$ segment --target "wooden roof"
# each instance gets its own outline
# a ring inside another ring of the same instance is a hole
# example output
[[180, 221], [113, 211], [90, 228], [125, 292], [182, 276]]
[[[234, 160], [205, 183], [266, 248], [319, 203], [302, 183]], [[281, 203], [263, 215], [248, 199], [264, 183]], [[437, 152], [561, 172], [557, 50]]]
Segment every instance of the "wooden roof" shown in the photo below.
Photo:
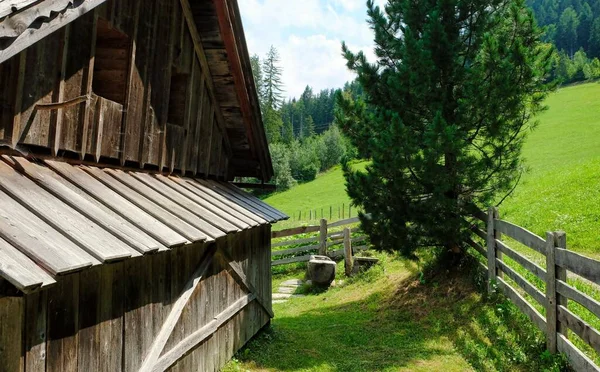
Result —
[[79, 271], [96, 265], [124, 260], [188, 244], [213, 241], [218, 238], [263, 224], [269, 224], [288, 217], [253, 196], [225, 182], [188, 178], [71, 164], [52, 160], [36, 163], [21, 157], [2, 155], [0, 159], [0, 260], [0, 276], [12, 283], [16, 288], [26, 293], [54, 284], [57, 276]]
[[[274, 175], [251, 67], [237, 0], [205, 0], [201, 1], [179, 0], [187, 23], [192, 31], [196, 52], [202, 64], [209, 68], [211, 80], [206, 82], [218, 104], [219, 110], [216, 114], [225, 123], [226, 142], [230, 144], [232, 156], [230, 164], [230, 175], [235, 176], [251, 176], [267, 181]], [[107, 0], [84, 0], [80, 1], [64, 0], [0, 0], [0, 64], [21, 51], [105, 2]]]

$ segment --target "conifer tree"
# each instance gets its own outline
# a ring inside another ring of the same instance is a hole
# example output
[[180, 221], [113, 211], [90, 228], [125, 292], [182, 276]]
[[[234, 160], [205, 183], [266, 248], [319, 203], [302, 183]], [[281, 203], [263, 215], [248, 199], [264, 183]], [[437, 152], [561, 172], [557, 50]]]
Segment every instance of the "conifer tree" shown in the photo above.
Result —
[[349, 94], [338, 94], [336, 119], [361, 153], [371, 155], [371, 163], [363, 173], [344, 166], [348, 193], [355, 204], [362, 207], [361, 221], [372, 242], [381, 248], [397, 250], [411, 257], [419, 247], [439, 246], [448, 251], [461, 252], [461, 244], [469, 230], [464, 218], [473, 204], [485, 208], [509, 192], [518, 181], [522, 166], [520, 155], [526, 131], [533, 127], [533, 116], [543, 109], [542, 103], [552, 85], [546, 83], [551, 64], [552, 49], [540, 42], [541, 33], [523, 0], [392, 0], [382, 9], [368, 0], [368, 19], [375, 36], [377, 61], [369, 64], [363, 52], [353, 53], [343, 44], [343, 51], [349, 68], [356, 73], [364, 91], [364, 99], [353, 100]]
[[263, 62], [263, 73], [264, 79], [263, 88], [265, 100], [265, 105], [269, 106], [275, 110], [279, 109], [283, 101], [283, 96], [282, 69], [279, 65], [280, 61], [279, 53], [275, 47], [272, 45]]

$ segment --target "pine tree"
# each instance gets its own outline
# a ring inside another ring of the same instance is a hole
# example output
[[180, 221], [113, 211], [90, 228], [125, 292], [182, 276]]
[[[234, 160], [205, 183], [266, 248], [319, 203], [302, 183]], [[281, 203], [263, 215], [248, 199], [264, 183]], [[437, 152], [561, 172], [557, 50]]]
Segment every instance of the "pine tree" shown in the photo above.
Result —
[[264, 88], [265, 105], [277, 110], [278, 110], [283, 102], [283, 87], [281, 75], [282, 75], [282, 68], [279, 66], [280, 62], [279, 52], [272, 45], [263, 62]]
[[261, 108], [261, 112], [264, 116], [264, 104], [265, 100], [264, 87], [264, 82], [263, 75], [260, 58], [259, 56], [255, 54], [251, 58], [251, 66], [256, 88], [257, 93], [259, 101]]
[[308, 115], [305, 119], [303, 123], [302, 130], [302, 138], [307, 138], [311, 137], [315, 135], [315, 124], [313, 119], [312, 116]]
[[353, 100], [349, 94], [338, 94], [337, 121], [362, 153], [370, 153], [372, 162], [364, 172], [352, 170], [347, 164], [344, 168], [348, 192], [355, 204], [362, 207], [361, 221], [372, 242], [381, 248], [397, 250], [411, 257], [418, 247], [439, 246], [458, 253], [469, 228], [464, 219], [473, 203], [484, 208], [510, 191], [519, 180], [521, 169], [520, 155], [526, 131], [534, 125], [531, 118], [542, 109], [542, 101], [553, 86], [546, 84], [553, 50], [540, 42], [541, 33], [523, 0], [390, 0], [383, 11], [368, 0], [369, 23], [375, 35], [377, 61], [369, 64], [363, 52], [355, 54], [342, 45], [348, 67], [356, 73], [364, 91], [365, 100]]

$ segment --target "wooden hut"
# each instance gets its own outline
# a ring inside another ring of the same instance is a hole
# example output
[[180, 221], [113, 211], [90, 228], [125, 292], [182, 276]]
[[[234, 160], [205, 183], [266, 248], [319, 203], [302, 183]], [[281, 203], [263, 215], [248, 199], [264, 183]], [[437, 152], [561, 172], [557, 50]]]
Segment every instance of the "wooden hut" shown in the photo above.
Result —
[[217, 370], [271, 319], [270, 224], [288, 217], [229, 183], [236, 177], [246, 176], [268, 181], [273, 173], [236, 0], [0, 0], [0, 372], [72, 371], [210, 371]]

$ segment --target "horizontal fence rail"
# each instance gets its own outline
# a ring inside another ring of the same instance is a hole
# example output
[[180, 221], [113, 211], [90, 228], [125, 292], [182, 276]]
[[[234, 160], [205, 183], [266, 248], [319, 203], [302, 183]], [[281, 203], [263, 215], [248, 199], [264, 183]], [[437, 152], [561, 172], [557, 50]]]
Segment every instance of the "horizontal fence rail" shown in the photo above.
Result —
[[[600, 371], [599, 367], [569, 339], [568, 330], [572, 332], [598, 353], [600, 353], [600, 332], [568, 308], [568, 301], [575, 301], [600, 319], [600, 302], [567, 283], [567, 271], [600, 285], [600, 261], [578, 254], [567, 249], [565, 232], [547, 232], [545, 239], [524, 228], [499, 218], [498, 210], [492, 207], [487, 213], [474, 209], [472, 213], [474, 220], [470, 226], [473, 236], [464, 242], [485, 258], [486, 263], [484, 267], [488, 275], [488, 291], [491, 293], [498, 289], [520, 309], [546, 335], [547, 347], [551, 353], [560, 352], [566, 355], [574, 371]], [[546, 269], [535, 263], [532, 259], [510, 247], [504, 239], [504, 235], [545, 257]], [[525, 276], [519, 273], [516, 267], [505, 261], [505, 256], [513, 261], [533, 277], [543, 282], [546, 288], [545, 294]], [[545, 310], [546, 316], [542, 315], [534, 305], [537, 301]], [[474, 239], [481, 239], [485, 244], [479, 243]], [[485, 231], [477, 225], [485, 225]], [[526, 297], [533, 299], [533, 305]]]
[[[272, 251], [271, 255], [274, 259], [271, 264], [273, 266], [302, 262], [308, 262], [312, 254], [317, 254], [334, 258], [339, 258], [345, 256], [346, 250], [355, 253], [369, 249], [367, 242], [368, 238], [364, 235], [351, 237], [351, 234], [360, 232], [360, 227], [349, 227], [360, 222], [359, 217], [355, 217], [330, 223], [325, 219], [321, 220], [320, 226], [301, 226], [272, 232], [271, 238], [276, 239], [318, 232], [318, 236], [275, 242], [271, 243], [273, 248], [282, 248], [289, 247], [291, 248]], [[342, 228], [346, 227], [342, 230], [338, 231], [330, 231], [330, 229]], [[328, 249], [337, 246], [341, 246], [341, 249]], [[296, 255], [292, 257], [279, 258], [281, 256]]]

